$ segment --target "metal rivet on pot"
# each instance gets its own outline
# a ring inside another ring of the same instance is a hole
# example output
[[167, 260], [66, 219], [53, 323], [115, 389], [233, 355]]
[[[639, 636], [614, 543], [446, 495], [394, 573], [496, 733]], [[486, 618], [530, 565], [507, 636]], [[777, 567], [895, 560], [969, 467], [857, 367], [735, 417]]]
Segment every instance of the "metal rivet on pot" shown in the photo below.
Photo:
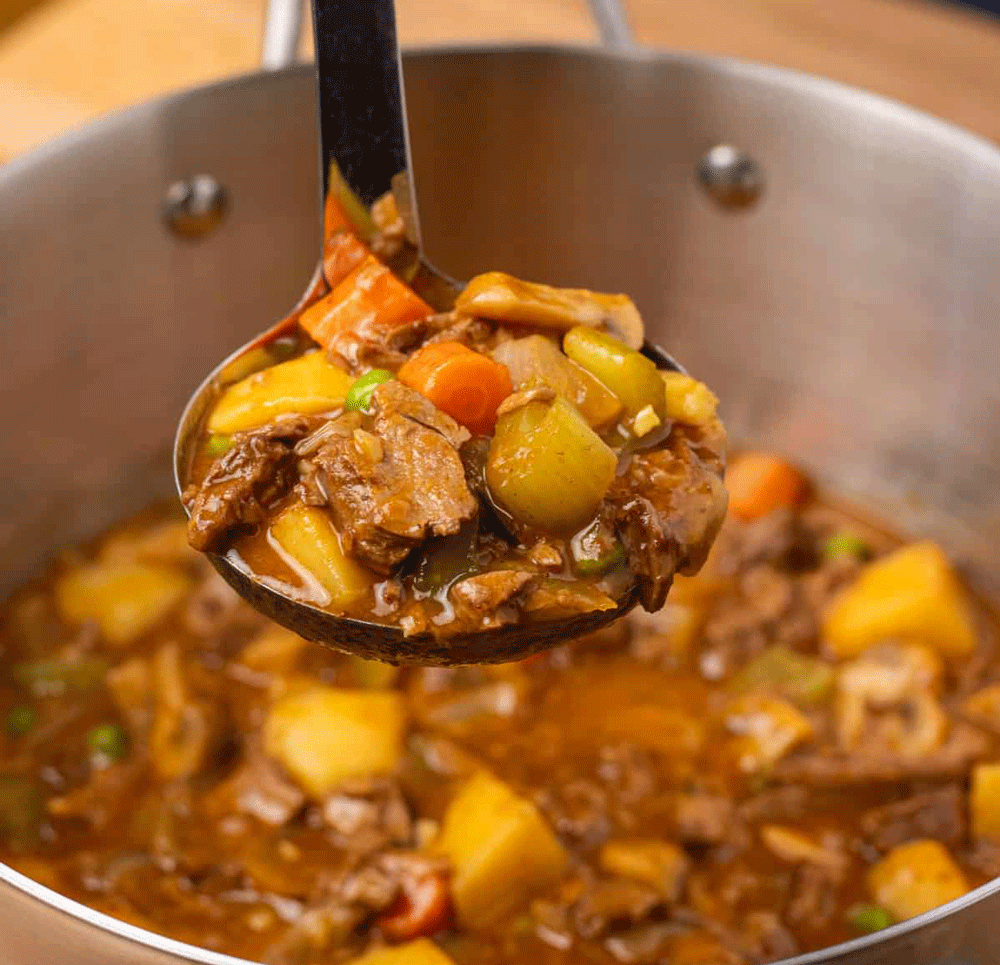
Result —
[[199, 239], [205, 237], [218, 227], [226, 211], [227, 199], [225, 190], [213, 176], [204, 174], [200, 174], [175, 182], [167, 189], [163, 207], [163, 218], [168, 227], [176, 234], [187, 239]]
[[710, 196], [722, 206], [733, 209], [750, 207], [758, 201], [764, 190], [764, 177], [759, 165], [752, 157], [732, 145], [720, 144], [711, 148], [699, 161], [697, 169], [698, 180]]

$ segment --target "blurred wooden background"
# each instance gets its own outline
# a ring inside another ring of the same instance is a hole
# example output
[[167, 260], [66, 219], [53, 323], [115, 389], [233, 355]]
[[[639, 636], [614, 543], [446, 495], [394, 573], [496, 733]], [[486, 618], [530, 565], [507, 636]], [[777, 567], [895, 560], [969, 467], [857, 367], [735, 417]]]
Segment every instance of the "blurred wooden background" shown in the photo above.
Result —
[[[727, 54], [804, 69], [877, 91], [931, 111], [1000, 141], [1000, 22], [970, 9], [920, 0], [627, 0], [633, 23], [645, 44]], [[0, 157], [12, 157], [100, 114], [163, 93], [256, 67], [264, 0], [44, 0], [0, 34]], [[398, 0], [403, 43], [517, 40], [592, 42], [596, 35], [582, 0]], [[0, 25], [18, 11], [38, 0], [0, 0]]]

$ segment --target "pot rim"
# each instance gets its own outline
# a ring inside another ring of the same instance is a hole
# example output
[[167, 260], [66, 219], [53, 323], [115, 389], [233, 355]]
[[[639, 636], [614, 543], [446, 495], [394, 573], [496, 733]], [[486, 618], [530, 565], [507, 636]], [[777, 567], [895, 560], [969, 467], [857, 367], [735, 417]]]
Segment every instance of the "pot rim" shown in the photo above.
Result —
[[[860, 88], [795, 69], [722, 55], [643, 48], [616, 50], [578, 44], [525, 43], [487, 44], [447, 44], [421, 45], [404, 49], [407, 58], [458, 57], [490, 55], [540, 55], [560, 58], [613, 59], [637, 62], [669, 62], [696, 67], [733, 78], [766, 83], [782, 90], [809, 97], [833, 107], [891, 121], [929, 138], [950, 142], [970, 159], [995, 169], [1000, 185], [1000, 147], [985, 137], [915, 107]], [[142, 115], [199, 94], [253, 89], [277, 78], [310, 74], [313, 67], [306, 62], [274, 71], [259, 70], [192, 87], [114, 111], [74, 129], [0, 166], [0, 192], [50, 157], [70, 151], [83, 142]], [[121, 938], [196, 965], [257, 965], [244, 959], [181, 942], [106, 915], [41, 884], [0, 861], [0, 882], [59, 912]], [[820, 965], [869, 949], [885, 941], [919, 931], [1000, 892], [1000, 876], [949, 903], [875, 933], [778, 961], [772, 965]]]

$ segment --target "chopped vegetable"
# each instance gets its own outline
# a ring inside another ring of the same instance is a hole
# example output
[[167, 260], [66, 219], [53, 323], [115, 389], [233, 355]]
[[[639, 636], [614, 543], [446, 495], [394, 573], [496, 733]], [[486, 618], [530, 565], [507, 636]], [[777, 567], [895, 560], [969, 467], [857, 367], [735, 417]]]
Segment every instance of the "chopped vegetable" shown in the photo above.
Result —
[[649, 405], [661, 422], [667, 419], [664, 385], [661, 375], [652, 361], [611, 336], [593, 329], [581, 326], [568, 331], [563, 340], [563, 348], [567, 356], [592, 374], [620, 399], [629, 415], [634, 417]]
[[985, 726], [1000, 730], [1000, 684], [991, 684], [969, 695], [963, 702], [961, 706], [962, 713], [974, 722], [979, 723]]
[[356, 195], [340, 171], [336, 161], [332, 161], [328, 174], [328, 189], [324, 209], [324, 238], [328, 239], [338, 233], [345, 232], [352, 234], [363, 240], [369, 239], [375, 230], [375, 224], [367, 205]]
[[688, 857], [680, 847], [664, 840], [652, 839], [616, 840], [607, 842], [602, 848], [599, 855], [599, 866], [607, 873], [639, 881], [649, 885], [671, 902], [678, 898], [690, 865]]
[[341, 231], [328, 238], [324, 247], [323, 274], [328, 285], [332, 288], [338, 285], [370, 256], [369, 250], [353, 235], [346, 231]]
[[491, 432], [496, 422], [498, 407], [513, 391], [510, 375], [503, 365], [484, 355], [474, 351], [459, 342], [442, 342], [425, 346], [408, 359], [399, 370], [398, 375], [401, 382], [428, 398], [436, 406], [474, 433], [484, 435]]
[[849, 912], [849, 922], [862, 933], [872, 933], [883, 930], [894, 924], [893, 918], [888, 911], [878, 905], [870, 904], [857, 906]]
[[565, 331], [576, 326], [605, 327], [637, 349], [643, 342], [642, 322], [634, 303], [625, 295], [600, 294], [581, 289], [566, 289], [522, 281], [500, 272], [490, 272], [472, 278], [456, 302], [455, 308], [462, 313], [502, 322], [533, 325]]
[[434, 935], [449, 925], [452, 917], [452, 905], [448, 877], [444, 872], [428, 869], [425, 874], [416, 875], [408, 873], [403, 875], [400, 884], [401, 890], [395, 901], [378, 919], [378, 927], [384, 936], [393, 941], [404, 941]]
[[652, 405], [648, 405], [634, 416], [632, 424], [632, 432], [637, 438], [641, 438], [647, 435], [662, 424], [660, 417], [654, 411]]
[[660, 371], [660, 376], [664, 384], [666, 400], [666, 414], [669, 419], [689, 425], [704, 425], [715, 417], [719, 400], [705, 384], [683, 373], [668, 371]]
[[0, 837], [11, 849], [22, 850], [37, 845], [40, 839], [44, 815], [44, 805], [41, 792], [31, 779], [23, 775], [11, 774], [0, 774]]
[[231, 435], [219, 433], [211, 435], [205, 443], [205, 450], [208, 455], [215, 458], [222, 455], [232, 447], [233, 443], [233, 439]]
[[347, 334], [362, 335], [366, 332], [391, 331], [432, 315], [434, 310], [371, 254], [324, 297], [301, 313], [299, 323], [322, 348], [330, 349], [340, 335]]
[[350, 375], [328, 362], [323, 352], [317, 350], [255, 373], [224, 389], [208, 419], [207, 428], [214, 433], [229, 433], [257, 428], [286, 413], [314, 414], [331, 411], [340, 407], [353, 383]]
[[613, 547], [596, 557], [584, 557], [578, 558], [574, 556], [573, 563], [573, 569], [579, 576], [601, 576], [625, 561], [625, 551], [621, 543], [616, 543]]
[[264, 727], [264, 741], [267, 752], [278, 759], [302, 787], [315, 798], [321, 798], [341, 782], [354, 777], [369, 777], [391, 773], [402, 755], [405, 724], [405, 712], [400, 694], [391, 691], [338, 689], [303, 680], [301, 686], [291, 688], [272, 705]]
[[811, 838], [795, 829], [772, 824], [761, 827], [761, 840], [771, 853], [781, 860], [794, 864], [805, 863], [832, 868], [841, 868], [845, 860], [843, 855], [823, 847]]
[[185, 676], [180, 647], [175, 643], [166, 643], [157, 650], [152, 663], [152, 680], [155, 693], [155, 712], [149, 734], [149, 751], [156, 773], [164, 782], [189, 778], [200, 771], [212, 750], [217, 729], [211, 705], [194, 697]]
[[823, 628], [825, 641], [833, 655], [842, 658], [855, 656], [881, 640], [898, 639], [922, 642], [945, 657], [966, 657], [975, 647], [975, 633], [964, 590], [941, 549], [933, 543], [923, 542], [903, 547], [869, 565], [857, 580], [836, 598], [828, 611]]
[[15, 736], [23, 736], [30, 732], [38, 725], [38, 712], [32, 705], [20, 705], [8, 711], [6, 719], [8, 732]]
[[961, 896], [969, 890], [969, 885], [964, 875], [947, 850], [940, 842], [932, 840], [918, 840], [897, 847], [868, 871], [868, 885], [874, 899], [895, 921], [902, 921], [924, 913]]
[[72, 569], [59, 579], [55, 588], [57, 602], [64, 619], [74, 623], [95, 622], [106, 640], [124, 646], [157, 624], [182, 598], [189, 587], [189, 579], [179, 570], [171, 567], [151, 564], [109, 563], [97, 562]]
[[86, 739], [88, 749], [93, 756], [104, 764], [120, 760], [124, 757], [127, 750], [128, 742], [127, 737], [120, 726], [113, 724], [104, 724], [93, 727], [87, 734]]
[[347, 965], [454, 965], [454, 961], [428, 939], [422, 938], [403, 945], [392, 947], [377, 948], [358, 958], [351, 960]]
[[974, 834], [978, 838], [1000, 842], [1000, 764], [996, 763], [977, 764], [973, 769], [970, 796], [971, 821]]
[[320, 509], [297, 503], [285, 509], [270, 526], [270, 536], [301, 568], [300, 576], [312, 579], [310, 589], [322, 605], [345, 606], [367, 592], [371, 583], [371, 574], [343, 551], [340, 537], [327, 513]]
[[514, 387], [519, 390], [546, 385], [573, 404], [592, 427], [599, 429], [613, 424], [621, 415], [624, 406], [616, 396], [589, 372], [562, 353], [556, 343], [542, 335], [534, 335], [519, 339], [512, 339], [502, 343], [493, 350], [493, 358], [508, 369]]
[[390, 380], [394, 377], [392, 372], [382, 369], [372, 369], [357, 379], [351, 386], [344, 400], [344, 406], [347, 410], [366, 412], [370, 410], [372, 395], [376, 386]]
[[815, 730], [809, 720], [789, 702], [759, 694], [751, 693], [729, 704], [725, 723], [731, 732], [738, 735], [736, 748], [740, 770], [751, 772], [769, 769], [793, 749], [813, 739]]
[[107, 661], [97, 657], [63, 658], [52, 657], [16, 663], [12, 671], [14, 679], [35, 697], [42, 698], [86, 691], [99, 687], [108, 671]]
[[845, 530], [834, 534], [827, 540], [823, 547], [823, 555], [830, 560], [846, 557], [864, 561], [871, 557], [871, 549], [868, 543], [860, 536], [853, 532]]
[[449, 859], [453, 871], [452, 892], [459, 923], [471, 927], [486, 925], [523, 905], [535, 894], [561, 878], [568, 856], [531, 801], [516, 795], [506, 784], [484, 771], [480, 771], [464, 785], [447, 809], [440, 836], [434, 845], [434, 850]]
[[293, 671], [303, 650], [307, 646], [307, 641], [292, 631], [276, 624], [270, 624], [265, 630], [247, 644], [239, 657], [239, 663], [257, 673], [281, 676], [287, 675]]
[[458, 532], [452, 535], [438, 538], [429, 543], [427, 549], [421, 558], [413, 578], [415, 588], [422, 593], [433, 594], [445, 589], [461, 577], [477, 572], [482, 564], [478, 550], [479, 527], [477, 518], [462, 524]]
[[821, 659], [797, 653], [783, 646], [775, 645], [763, 651], [732, 678], [731, 687], [738, 692], [761, 690], [786, 698], [798, 704], [814, 705], [825, 701], [833, 692], [835, 673], [834, 668]]
[[501, 418], [490, 446], [486, 474], [490, 492], [499, 504], [520, 522], [544, 531], [570, 533], [587, 523], [593, 518], [614, 478], [617, 464], [615, 454], [588, 425], [570, 403], [560, 397], [549, 407], [540, 402], [532, 402]]
[[730, 463], [726, 473], [726, 485], [729, 495], [729, 511], [731, 515], [746, 522], [762, 518], [778, 508], [796, 506], [806, 494], [807, 484], [804, 476], [795, 468], [774, 455], [757, 452], [744, 452]]

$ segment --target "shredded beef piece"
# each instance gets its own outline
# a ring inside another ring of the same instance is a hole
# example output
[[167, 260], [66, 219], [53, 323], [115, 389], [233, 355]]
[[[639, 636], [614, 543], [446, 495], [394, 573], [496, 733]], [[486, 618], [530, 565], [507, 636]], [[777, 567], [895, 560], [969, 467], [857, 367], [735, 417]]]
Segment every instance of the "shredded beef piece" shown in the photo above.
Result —
[[587, 884], [573, 909], [573, 919], [578, 935], [589, 940], [614, 929], [636, 924], [646, 919], [654, 909], [662, 907], [664, 898], [658, 891], [647, 885], [623, 878], [604, 878]]
[[[675, 572], [692, 573], [700, 568], [720, 526], [725, 512], [726, 498], [718, 478], [722, 468], [722, 459], [701, 443], [701, 430], [675, 428], [664, 447], [635, 453], [622, 473], [617, 476], [607, 496], [618, 534], [625, 546], [630, 568], [637, 578], [640, 601], [645, 609], [652, 612], [662, 607]], [[721, 439], [712, 441], [721, 450]]]
[[208, 567], [203, 579], [185, 600], [181, 615], [185, 629], [197, 637], [213, 641], [215, 647], [219, 647], [219, 641], [232, 635], [241, 635], [259, 628], [267, 622], [258, 612], [244, 602], [214, 568]]
[[391, 846], [397, 847], [410, 844], [413, 836], [413, 824], [410, 813], [397, 782], [389, 778], [369, 778], [346, 782], [324, 800], [322, 807], [323, 822], [332, 830], [337, 845], [358, 854], [369, 854]]
[[497, 570], [465, 578], [454, 585], [448, 594], [454, 606], [456, 625], [471, 632], [499, 627], [516, 619], [516, 612], [505, 613], [502, 609], [534, 579], [534, 573], [515, 570]]
[[740, 932], [740, 951], [756, 962], [769, 962], [786, 958], [798, 954], [800, 948], [794, 937], [782, 923], [780, 917], [772, 912], [759, 911], [747, 914], [744, 918]]
[[247, 756], [245, 761], [227, 778], [206, 795], [203, 805], [209, 816], [216, 820], [224, 820], [235, 813], [248, 815], [271, 827], [280, 827], [292, 819], [305, 805], [305, 796], [301, 789], [288, 778], [277, 764], [258, 749], [253, 749]]
[[469, 490], [457, 448], [469, 438], [468, 432], [418, 394], [394, 380], [379, 385], [373, 394], [374, 417], [371, 432], [358, 428], [355, 420], [347, 419], [342, 431], [333, 431], [315, 454], [303, 460], [303, 487], [310, 502], [327, 502], [348, 552], [376, 572], [388, 575], [419, 545], [432, 534], [441, 536], [456, 533], [462, 522], [473, 517], [479, 505]]
[[908, 756], [890, 752], [867, 753], [865, 747], [851, 753], [825, 750], [802, 752], [791, 755], [777, 766], [776, 775], [779, 779], [814, 786], [844, 786], [870, 782], [887, 783], [926, 780], [949, 780], [963, 777], [973, 763], [989, 754], [992, 745], [980, 730], [960, 722], [953, 725], [950, 735], [941, 747], [926, 754]]
[[977, 841], [967, 854], [966, 859], [970, 865], [978, 870], [988, 878], [1000, 877], [1000, 844], [983, 839]]
[[959, 845], [964, 841], [966, 833], [966, 802], [962, 789], [954, 784], [916, 794], [902, 800], [870, 810], [862, 817], [862, 829], [869, 842], [883, 853], [912, 840], [932, 838], [951, 846]]
[[676, 797], [674, 817], [678, 839], [686, 844], [713, 845], [722, 842], [732, 831], [735, 821], [735, 811], [733, 801], [726, 797], [708, 794], [681, 794]]
[[487, 349], [495, 328], [491, 323], [485, 320], [467, 316], [460, 316], [453, 312], [433, 316], [427, 320], [428, 337], [424, 341], [425, 346], [442, 342], [458, 341], [470, 348], [483, 351]]
[[836, 913], [841, 901], [839, 892], [846, 873], [846, 867], [811, 863], [803, 863], [796, 867], [790, 886], [788, 903], [785, 910], [785, 919], [790, 925], [819, 929], [827, 925]]
[[290, 491], [295, 482], [295, 444], [314, 430], [321, 420], [314, 417], [290, 416], [279, 418], [263, 428], [234, 434], [233, 446], [213, 464], [200, 486], [188, 486], [182, 498], [190, 513], [188, 532], [191, 545], [196, 549], [207, 552], [221, 552], [240, 529], [255, 526], [265, 518], [268, 507]]

